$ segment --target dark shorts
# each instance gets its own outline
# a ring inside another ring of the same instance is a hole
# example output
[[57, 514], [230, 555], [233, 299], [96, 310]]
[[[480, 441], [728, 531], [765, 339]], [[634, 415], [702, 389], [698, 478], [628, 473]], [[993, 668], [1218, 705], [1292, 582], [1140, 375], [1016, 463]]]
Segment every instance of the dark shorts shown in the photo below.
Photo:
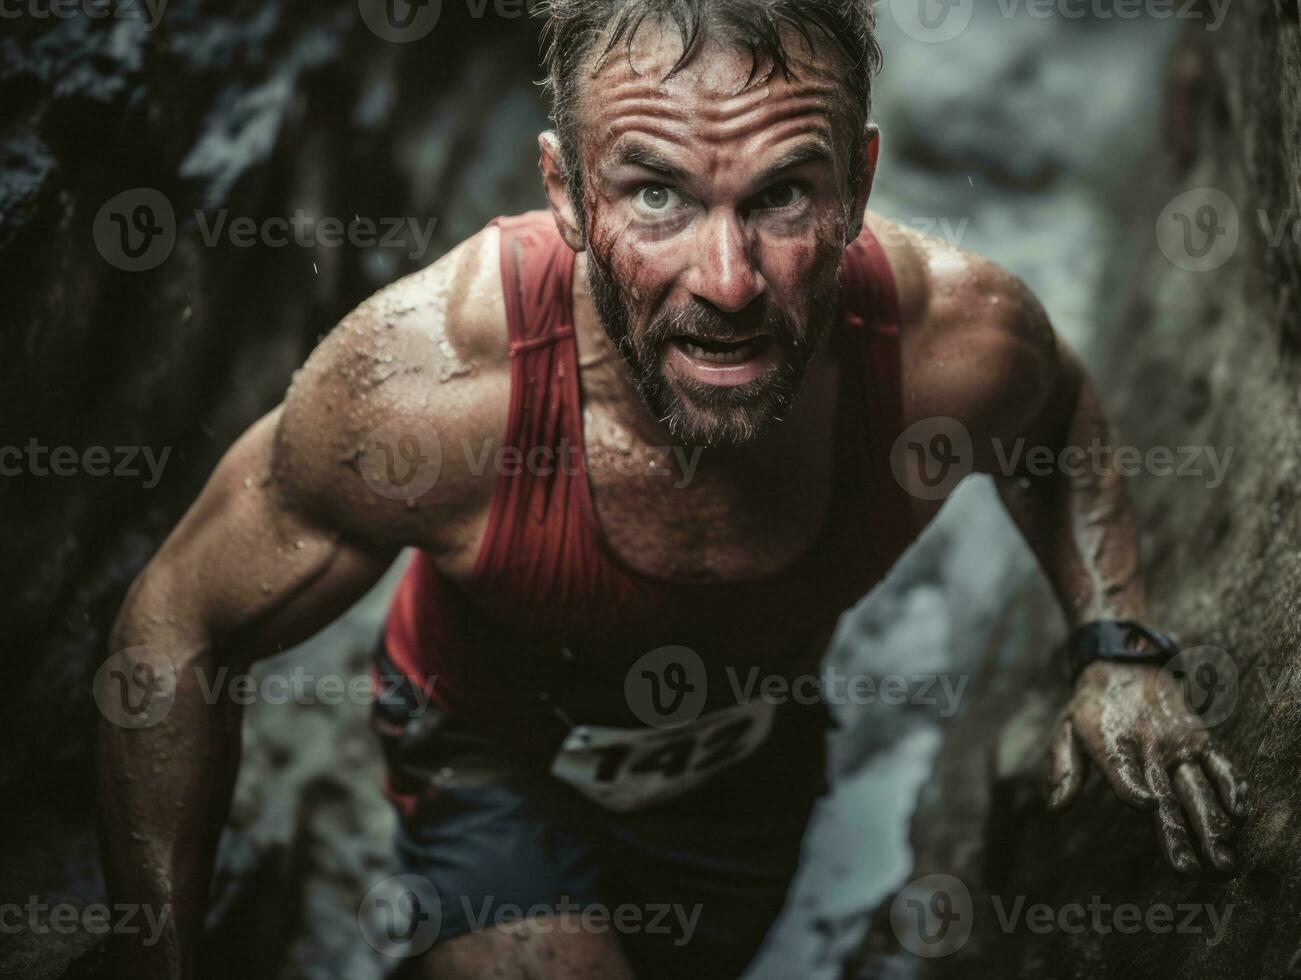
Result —
[[[561, 915], [558, 925], [616, 934], [639, 977], [722, 980], [742, 974], [781, 909], [798, 862], [803, 835], [815, 801], [825, 792], [825, 740], [831, 719], [823, 706], [785, 705], [778, 709], [769, 737], [753, 754], [682, 795], [633, 812], [611, 812], [550, 775], [545, 764], [522, 761], [521, 752], [431, 706], [422, 712], [405, 682], [382, 685], [388, 694], [376, 705], [375, 722], [388, 759], [390, 791], [401, 800], [397, 848], [401, 872], [425, 877], [437, 890], [441, 914], [437, 935], [440, 942], [528, 915]], [[382, 681], [397, 673], [380, 650], [376, 665]]]

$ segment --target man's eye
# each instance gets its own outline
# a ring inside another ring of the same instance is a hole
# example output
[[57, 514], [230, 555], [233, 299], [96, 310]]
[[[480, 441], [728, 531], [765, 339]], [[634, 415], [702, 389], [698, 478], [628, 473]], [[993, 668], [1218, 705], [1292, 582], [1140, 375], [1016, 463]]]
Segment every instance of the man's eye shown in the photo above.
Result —
[[678, 203], [678, 194], [670, 188], [663, 185], [652, 184], [643, 187], [636, 193], [636, 202], [647, 211], [656, 212], [666, 211]]
[[796, 183], [785, 183], [773, 186], [762, 192], [757, 199], [758, 208], [766, 210], [773, 210], [791, 206], [797, 203], [805, 197], [805, 191]]

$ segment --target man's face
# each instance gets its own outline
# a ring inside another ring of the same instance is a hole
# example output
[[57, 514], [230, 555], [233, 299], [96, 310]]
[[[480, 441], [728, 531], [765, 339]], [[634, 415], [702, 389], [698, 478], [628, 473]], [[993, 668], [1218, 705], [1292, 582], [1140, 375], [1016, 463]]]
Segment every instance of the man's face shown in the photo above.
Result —
[[682, 52], [678, 35], [645, 24], [628, 59], [619, 48], [595, 77], [583, 81], [579, 124], [590, 287], [603, 324], [632, 371], [640, 396], [676, 437], [691, 445], [740, 445], [788, 414], [814, 353], [839, 313], [839, 267], [854, 212], [848, 159], [852, 138], [843, 110], [845, 94], [834, 78], [834, 61], [793, 62], [794, 81], [777, 74], [768, 84], [744, 88], [752, 66], [749, 51], [710, 40], [682, 72], [663, 80]]

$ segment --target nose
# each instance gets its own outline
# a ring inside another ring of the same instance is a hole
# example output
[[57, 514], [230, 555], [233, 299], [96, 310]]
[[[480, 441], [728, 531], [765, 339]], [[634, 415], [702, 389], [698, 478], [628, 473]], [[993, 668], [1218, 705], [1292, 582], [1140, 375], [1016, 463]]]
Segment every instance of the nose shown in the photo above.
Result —
[[720, 210], [709, 213], [698, 231], [697, 258], [690, 271], [686, 287], [698, 298], [727, 313], [735, 313], [744, 309], [764, 291], [764, 281], [752, 258], [750, 238], [740, 219], [734, 212]]

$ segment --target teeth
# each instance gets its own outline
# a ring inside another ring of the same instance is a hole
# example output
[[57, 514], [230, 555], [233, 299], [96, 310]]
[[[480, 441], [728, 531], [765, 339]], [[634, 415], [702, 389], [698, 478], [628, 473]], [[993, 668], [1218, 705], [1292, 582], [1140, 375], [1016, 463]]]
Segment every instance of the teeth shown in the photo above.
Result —
[[701, 347], [684, 340], [683, 346], [688, 354], [693, 358], [716, 364], [730, 364], [741, 363], [749, 359], [752, 353], [753, 343], [747, 343], [741, 347], [734, 350], [722, 352], [715, 352], [707, 351]]

